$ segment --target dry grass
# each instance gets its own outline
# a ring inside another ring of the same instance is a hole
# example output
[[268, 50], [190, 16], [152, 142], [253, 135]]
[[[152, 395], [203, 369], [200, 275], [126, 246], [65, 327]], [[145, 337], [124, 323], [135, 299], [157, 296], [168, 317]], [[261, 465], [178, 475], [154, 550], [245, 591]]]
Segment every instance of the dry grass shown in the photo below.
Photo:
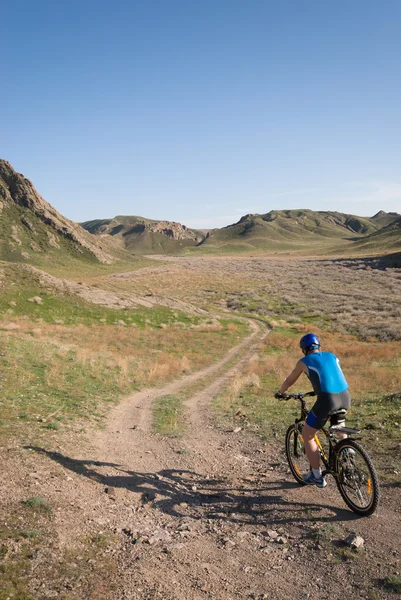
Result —
[[[339, 357], [353, 396], [358, 397], [368, 394], [390, 394], [401, 390], [401, 342], [391, 342], [383, 343], [376, 341], [361, 341], [353, 336], [337, 334], [323, 331], [313, 326], [312, 331], [318, 334], [322, 342], [322, 350], [331, 351]], [[266, 352], [271, 352], [271, 348], [279, 350], [281, 353], [269, 353], [259, 360], [259, 375], [273, 375], [279, 383], [287, 376], [301, 356], [298, 345], [300, 335], [311, 329], [304, 325], [296, 328], [291, 336], [273, 332], [266, 341]], [[297, 383], [298, 387], [308, 385], [305, 379]]]
[[251, 389], [256, 390], [260, 388], [260, 380], [257, 374], [253, 373], [247, 373], [245, 374], [239, 374], [234, 378], [231, 381], [225, 393], [222, 397], [222, 408], [226, 410], [241, 396], [242, 392], [246, 389]]
[[227, 350], [238, 342], [245, 330], [244, 326], [228, 327], [231, 323], [206, 323], [193, 329], [170, 326], [163, 328], [147, 327], [143, 329], [117, 327], [112, 325], [72, 326], [30, 323], [21, 319], [13, 321], [14, 327], [1, 331], [3, 353], [1, 358], [2, 376], [0, 387], [2, 398], [2, 416], [4, 423], [0, 430], [3, 435], [8, 435], [11, 428], [15, 435], [15, 427], [22, 431], [27, 421], [38, 423], [56, 414], [58, 420], [88, 417], [101, 418], [106, 411], [108, 402], [116, 402], [123, 395], [146, 386], [159, 385], [205, 367], [223, 356]]
[[[131, 277], [111, 281], [123, 290], [141, 294], [150, 287], [154, 293], [169, 294], [204, 307], [226, 308], [245, 313], [265, 316], [280, 326], [290, 323], [305, 323], [314, 324], [341, 333], [353, 333], [362, 339], [375, 338], [381, 341], [401, 340], [401, 268], [385, 268], [379, 261], [371, 259], [340, 260], [332, 259], [304, 259], [265, 257], [247, 257], [229, 258], [207, 257], [180, 258], [163, 266], [138, 271]], [[111, 285], [110, 280], [102, 280], [101, 285]]]

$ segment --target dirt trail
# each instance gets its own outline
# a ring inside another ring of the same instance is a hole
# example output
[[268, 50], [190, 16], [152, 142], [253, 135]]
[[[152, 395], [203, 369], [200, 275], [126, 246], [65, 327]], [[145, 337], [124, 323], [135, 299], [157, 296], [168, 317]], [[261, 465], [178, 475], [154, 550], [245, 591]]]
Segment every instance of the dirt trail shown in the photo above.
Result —
[[[68, 476], [62, 488], [70, 503], [54, 523], [62, 543], [69, 544], [81, 532], [116, 532], [121, 545], [115, 553], [116, 573], [103, 575], [108, 584], [114, 584], [114, 591], [106, 597], [115, 600], [187, 600], [282, 599], [339, 600], [346, 596], [351, 599], [388, 599], [398, 597], [388, 591], [373, 596], [371, 587], [390, 573], [400, 571], [400, 532], [401, 518], [397, 490], [385, 487], [379, 515], [360, 520], [344, 506], [332, 479], [325, 490], [297, 486], [289, 474], [283, 455], [283, 440], [266, 443], [250, 433], [230, 430], [216, 424], [209, 407], [210, 400], [251, 356], [265, 331], [255, 321], [252, 334], [215, 365], [162, 388], [144, 391], [133, 396], [112, 411], [105, 430], [92, 435], [90, 447], [76, 448], [68, 455], [40, 450], [44, 468], [51, 459]], [[205, 386], [186, 400], [187, 432], [180, 440], [151, 433], [151, 406], [152, 398], [182, 390], [197, 381]], [[349, 559], [341, 542], [350, 532], [356, 532], [365, 539], [365, 551]], [[329, 524], [338, 528], [338, 546], [325, 543], [324, 534]], [[222, 375], [219, 371], [235, 356], [237, 361]], [[81, 598], [104, 598], [101, 593]]]

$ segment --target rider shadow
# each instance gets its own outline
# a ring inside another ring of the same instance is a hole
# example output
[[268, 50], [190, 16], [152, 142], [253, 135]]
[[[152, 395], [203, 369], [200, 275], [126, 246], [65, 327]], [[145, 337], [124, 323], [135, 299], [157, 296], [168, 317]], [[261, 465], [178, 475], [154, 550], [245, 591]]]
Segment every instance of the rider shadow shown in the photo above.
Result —
[[[70, 471], [93, 481], [108, 489], [123, 489], [137, 495], [132, 501], [144, 504], [151, 501], [153, 507], [171, 516], [178, 517], [189, 517], [195, 519], [207, 519], [263, 526], [280, 525], [296, 522], [300, 524], [311, 522], [310, 513], [322, 512], [318, 520], [327, 522], [336, 521], [348, 521], [359, 517], [353, 513], [328, 505], [287, 501], [279, 492], [288, 489], [295, 489], [299, 487], [295, 482], [272, 481], [266, 482], [259, 487], [246, 487], [232, 484], [226, 479], [209, 478], [192, 471], [181, 469], [166, 469], [153, 473], [145, 473], [129, 471], [115, 463], [87, 460], [79, 460], [35, 446], [25, 446], [24, 448], [46, 456]], [[106, 475], [97, 470], [106, 467], [114, 468], [119, 474]], [[335, 513], [327, 517], [327, 510]], [[192, 514], [188, 516], [188, 507]]]

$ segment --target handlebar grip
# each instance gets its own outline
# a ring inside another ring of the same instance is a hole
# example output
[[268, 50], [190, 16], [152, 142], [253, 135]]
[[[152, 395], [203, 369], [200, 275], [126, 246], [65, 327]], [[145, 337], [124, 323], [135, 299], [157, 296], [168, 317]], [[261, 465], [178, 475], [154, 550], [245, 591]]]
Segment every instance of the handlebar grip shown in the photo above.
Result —
[[288, 400], [290, 397], [290, 396], [286, 394], [282, 394], [278, 392], [274, 395], [276, 399]]

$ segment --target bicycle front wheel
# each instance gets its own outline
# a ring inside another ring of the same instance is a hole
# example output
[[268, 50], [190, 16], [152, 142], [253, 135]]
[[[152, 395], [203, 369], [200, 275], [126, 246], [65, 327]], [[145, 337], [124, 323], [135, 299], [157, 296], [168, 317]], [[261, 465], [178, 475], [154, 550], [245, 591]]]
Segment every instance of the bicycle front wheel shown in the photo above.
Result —
[[287, 460], [292, 473], [297, 482], [303, 485], [305, 485], [302, 475], [310, 470], [310, 464], [306, 454], [303, 440], [301, 432], [302, 426], [301, 424], [293, 424], [288, 429], [286, 433], [285, 444], [285, 448]]
[[341, 495], [350, 509], [356, 513], [364, 516], [368, 516], [375, 512], [379, 503], [380, 491], [378, 479], [372, 460], [360, 444], [353, 440], [343, 439], [337, 443], [334, 449], [335, 460], [336, 482]]

